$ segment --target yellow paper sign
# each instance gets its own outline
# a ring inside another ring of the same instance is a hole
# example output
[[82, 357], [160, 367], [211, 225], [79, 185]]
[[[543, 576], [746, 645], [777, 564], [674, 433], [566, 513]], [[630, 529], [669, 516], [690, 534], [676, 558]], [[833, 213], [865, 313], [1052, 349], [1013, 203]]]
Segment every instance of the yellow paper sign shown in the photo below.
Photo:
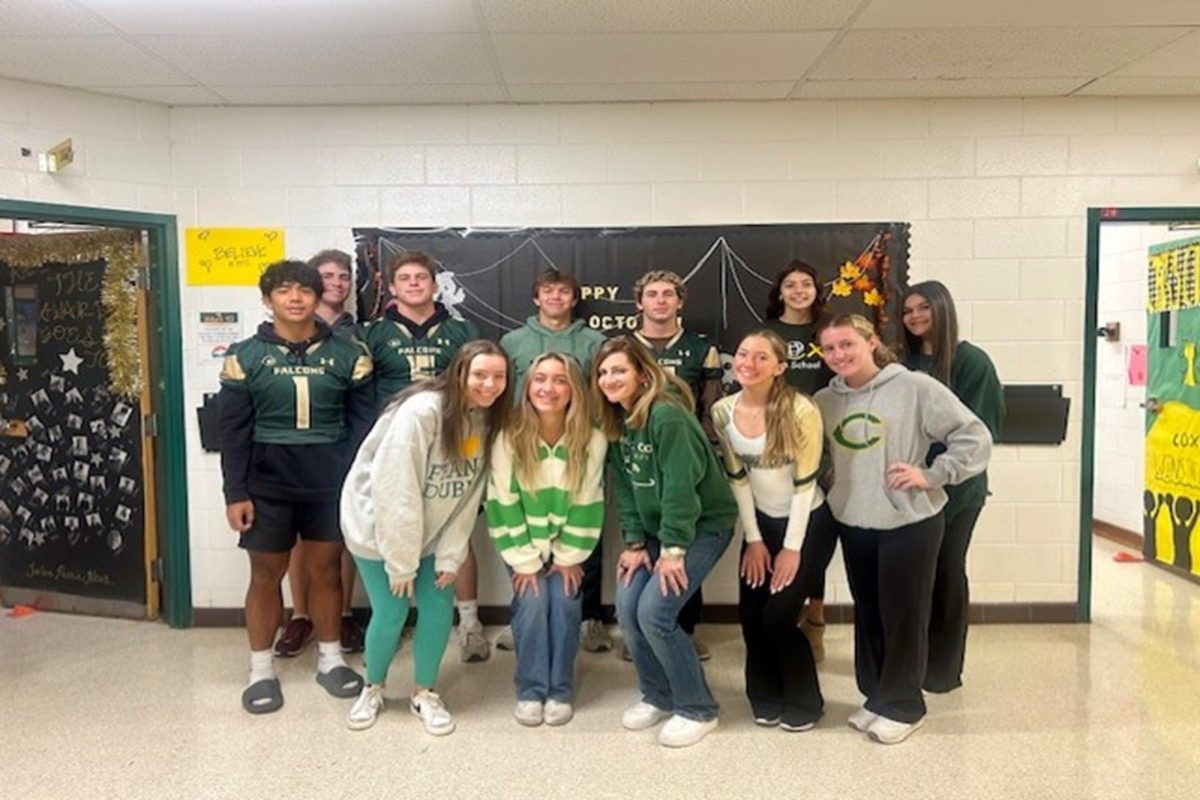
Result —
[[285, 257], [284, 231], [279, 229], [241, 228], [188, 228], [185, 233], [187, 268], [187, 281], [189, 285], [257, 285], [260, 275], [266, 266]]

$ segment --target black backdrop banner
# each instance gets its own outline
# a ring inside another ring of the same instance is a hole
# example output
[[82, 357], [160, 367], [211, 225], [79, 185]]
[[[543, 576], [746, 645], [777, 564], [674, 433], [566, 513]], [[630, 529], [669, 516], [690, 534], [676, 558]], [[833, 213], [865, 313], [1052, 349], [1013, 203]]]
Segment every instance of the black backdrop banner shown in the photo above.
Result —
[[589, 326], [610, 335], [636, 330], [638, 318], [631, 286], [642, 273], [655, 269], [671, 269], [685, 278], [688, 292], [683, 313], [686, 328], [706, 334], [726, 353], [735, 348], [739, 337], [761, 323], [772, 279], [793, 259], [804, 260], [818, 269], [830, 312], [858, 312], [875, 321], [885, 339], [893, 342], [898, 333], [900, 294], [907, 283], [909, 227], [905, 222], [735, 226], [606, 228], [526, 228], [517, 230], [354, 228], [358, 259], [358, 307], [361, 320], [376, 318], [389, 300], [383, 269], [402, 250], [421, 250], [432, 256], [443, 270], [438, 277], [441, 301], [478, 325], [486, 338], [494, 339], [522, 325], [536, 310], [530, 301], [534, 276], [550, 266], [573, 273], [583, 287], [583, 299], [575, 311]]

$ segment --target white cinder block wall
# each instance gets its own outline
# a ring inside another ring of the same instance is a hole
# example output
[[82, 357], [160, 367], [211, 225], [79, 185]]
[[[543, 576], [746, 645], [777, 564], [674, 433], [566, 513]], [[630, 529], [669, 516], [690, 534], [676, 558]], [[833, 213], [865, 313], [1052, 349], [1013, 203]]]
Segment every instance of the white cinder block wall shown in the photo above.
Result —
[[[1062, 382], [1071, 398], [1080, 398], [1085, 210], [1089, 205], [1180, 205], [1199, 202], [1200, 103], [1193, 99], [1042, 99], [334, 108], [165, 108], [17, 83], [0, 83], [0, 193], [10, 197], [172, 211], [188, 226], [282, 226], [297, 258], [329, 245], [352, 249], [351, 225], [645, 225], [900, 220], [912, 222], [911, 280], [945, 280], [959, 301], [963, 334], [989, 350], [1006, 382]], [[992, 465], [994, 496], [977, 529], [971, 557], [975, 599], [982, 602], [1070, 601], [1076, 597], [1079, 460], [1078, 415], [1063, 447], [1000, 447]], [[236, 607], [242, 602], [247, 567], [224, 523], [216, 457], [200, 453], [193, 410], [216, 385], [216, 368], [200, 366], [192, 346], [198, 309], [241, 309], [257, 321], [261, 309], [252, 289], [185, 289], [183, 297], [194, 601], [197, 607]], [[10, 157], [10, 141], [36, 138], [48, 144], [68, 134], [83, 142], [86, 157], [65, 191], [64, 176], [46, 179]], [[728, 557], [706, 588], [711, 602], [736, 600], [734, 559]], [[485, 568], [484, 603], [507, 600], [494, 559]], [[844, 577], [835, 562], [830, 600], [848, 601]]]

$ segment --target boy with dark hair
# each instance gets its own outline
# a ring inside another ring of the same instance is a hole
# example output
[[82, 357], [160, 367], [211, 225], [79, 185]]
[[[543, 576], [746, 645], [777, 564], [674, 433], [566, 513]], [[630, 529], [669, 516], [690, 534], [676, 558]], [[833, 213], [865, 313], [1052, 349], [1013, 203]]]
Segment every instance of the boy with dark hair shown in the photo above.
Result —
[[[702, 334], [685, 330], [680, 321], [687, 288], [679, 275], [670, 271], [656, 270], [644, 274], [634, 283], [633, 292], [637, 307], [641, 315], [640, 326], [633, 336], [651, 351], [660, 365], [668, 372], [680, 378], [690, 387], [697, 404], [696, 413], [711, 441], [715, 439], [710, 414], [712, 405], [721, 395], [721, 367], [719, 354], [715, 346]], [[693, 639], [700, 660], [707, 660], [712, 656], [706, 645], [695, 638], [695, 628], [700, 618], [703, 605], [702, 588], [698, 588], [679, 614], [680, 627]]]
[[370, 381], [373, 363], [361, 344], [338, 337], [315, 314], [323, 286], [319, 273], [301, 261], [281, 261], [267, 267], [258, 284], [272, 320], [259, 326], [255, 336], [232, 345], [222, 367], [219, 400], [222, 445], [221, 456], [227, 521], [240, 535], [239, 545], [250, 554], [251, 576], [245, 610], [251, 653], [250, 679], [242, 695], [243, 708], [254, 715], [278, 710], [284, 701], [275, 672], [271, 645], [282, 610], [281, 582], [298, 535], [305, 543], [312, 612], [318, 640], [317, 682], [332, 695], [351, 699], [361, 690], [362, 678], [344, 663], [339, 642], [340, 560], [343, 547], [338, 518], [340, 487], [355, 446], [373, 423]]
[[[385, 277], [395, 302], [389, 305], [381, 318], [372, 321], [365, 326], [362, 336], [375, 362], [376, 409], [381, 412], [396, 394], [416, 381], [432, 378], [446, 370], [460, 346], [481, 336], [475, 323], [454, 316], [446, 306], [434, 299], [437, 292], [436, 265], [431, 256], [419, 251], [406, 251], [397, 255], [387, 267]], [[490, 647], [478, 617], [476, 560], [473, 549], [460, 567], [455, 585], [456, 605], [460, 620], [458, 635], [462, 660], [468, 662], [484, 662], [490, 655]]]
[[[307, 263], [321, 276], [322, 288], [317, 309], [317, 317], [328, 325], [336, 336], [353, 339], [357, 331], [353, 315], [344, 308], [352, 286], [352, 260], [348, 253], [334, 249], [327, 249], [316, 253]], [[287, 574], [292, 598], [293, 614], [273, 647], [277, 657], [296, 657], [307, 647], [315, 631], [309, 612], [309, 589], [308, 570], [304, 560], [305, 549], [300, 543], [292, 551]], [[341, 582], [342, 594], [340, 642], [343, 653], [361, 652], [365, 646], [362, 627], [353, 616], [352, 603], [357, 572], [353, 560], [348, 551], [343, 551], [341, 562]]]
[[[605, 340], [604, 334], [587, 327], [583, 319], [573, 319], [574, 310], [580, 299], [580, 285], [572, 274], [550, 266], [536, 277], [532, 289], [532, 299], [538, 313], [527, 318], [525, 325], [504, 335], [499, 343], [513, 361], [516, 386], [512, 396], [518, 404], [523, 395], [526, 374], [532, 361], [545, 352], [569, 353], [580, 365], [584, 375], [589, 375], [592, 360]], [[602, 584], [603, 547], [599, 542], [583, 565], [581, 647], [590, 652], [601, 652], [612, 649], [612, 641], [604, 626], [601, 596]], [[513, 650], [511, 629], [506, 627], [496, 642], [500, 649]]]

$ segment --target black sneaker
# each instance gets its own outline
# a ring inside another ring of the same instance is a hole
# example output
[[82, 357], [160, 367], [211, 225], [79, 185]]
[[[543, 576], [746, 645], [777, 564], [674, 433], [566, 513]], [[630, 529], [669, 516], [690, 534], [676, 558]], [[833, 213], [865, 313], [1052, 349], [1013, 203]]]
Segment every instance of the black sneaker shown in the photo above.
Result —
[[364, 648], [364, 632], [362, 627], [354, 617], [350, 615], [341, 617], [340, 645], [342, 653], [346, 654], [363, 652]]

